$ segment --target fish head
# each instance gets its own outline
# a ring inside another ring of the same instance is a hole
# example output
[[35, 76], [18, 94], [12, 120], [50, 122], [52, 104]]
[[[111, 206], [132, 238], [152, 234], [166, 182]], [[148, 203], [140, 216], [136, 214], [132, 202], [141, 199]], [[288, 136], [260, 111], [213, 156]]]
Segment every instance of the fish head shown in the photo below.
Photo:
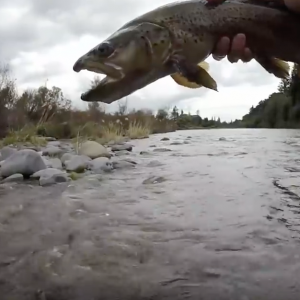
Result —
[[168, 65], [165, 65], [160, 68], [157, 68], [149, 70], [140, 70], [128, 73], [122, 78], [117, 78], [106, 77], [96, 86], [81, 95], [81, 100], [88, 102], [100, 102], [110, 104], [131, 94], [140, 89], [141, 89], [157, 80], [173, 73], [174, 72], [173, 67]]
[[82, 70], [86, 70], [106, 75], [112, 78], [121, 78], [125, 76], [125, 74], [139, 70], [149, 69], [154, 64], [160, 64], [166, 61], [171, 48], [171, 42], [168, 31], [167, 29], [158, 25], [145, 22], [125, 27], [119, 30], [107, 39], [90, 50], [76, 61], [73, 67], [74, 72], [79, 72]]
[[74, 72], [79, 72], [82, 70], [86, 70], [106, 75], [106, 77], [94, 88], [81, 95], [82, 101], [98, 101], [106, 103], [111, 103], [129, 94], [142, 87], [146, 86], [146, 82], [151, 82], [159, 78], [168, 68], [164, 66], [170, 56], [171, 46], [171, 39], [167, 29], [158, 25], [146, 22], [141, 22], [120, 29], [107, 39], [79, 58], [73, 66]]

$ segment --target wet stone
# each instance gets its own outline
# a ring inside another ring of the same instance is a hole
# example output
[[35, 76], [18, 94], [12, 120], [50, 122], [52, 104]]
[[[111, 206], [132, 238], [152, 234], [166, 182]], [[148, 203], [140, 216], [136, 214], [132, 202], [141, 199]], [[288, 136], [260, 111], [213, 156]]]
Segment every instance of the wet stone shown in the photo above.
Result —
[[153, 152], [170, 152], [173, 150], [166, 148], [156, 148], [158, 149], [154, 149]]
[[115, 152], [118, 151], [125, 151], [123, 150], [129, 151], [131, 152], [133, 148], [131, 144], [125, 144], [127, 143], [120, 145], [114, 145], [111, 147], [111, 151]]
[[148, 184], [156, 184], [161, 183], [167, 181], [165, 180], [168, 180], [163, 177], [156, 176], [152, 176], [147, 179], [143, 181], [143, 184], [147, 185]]
[[147, 166], [148, 167], [158, 167], [163, 166], [163, 162], [162, 164], [161, 162], [157, 160], [152, 160], [154, 161], [149, 162]]
[[18, 173], [24, 176], [30, 176], [36, 172], [47, 168], [45, 163], [40, 155], [33, 150], [26, 149], [18, 151], [5, 160], [1, 167], [0, 172], [3, 177], [8, 177]]
[[94, 141], [87, 141], [83, 143], [82, 143], [79, 148], [79, 154], [87, 156], [93, 159], [100, 157], [111, 157], [111, 155], [106, 148], [102, 145]]
[[140, 155], [149, 155], [151, 154], [147, 151], [142, 151], [141, 150]]
[[131, 152], [127, 150], [119, 150], [121, 151], [116, 151], [115, 154], [115, 156], [121, 156], [130, 155]]
[[4, 183], [11, 182], [20, 182], [24, 181], [24, 178], [22, 174], [15, 174], [13, 175], [12, 175], [8, 177], [1, 181]]
[[63, 154], [63, 150], [58, 147], [54, 146], [50, 146], [43, 150], [43, 151], [42, 155], [45, 156], [55, 157], [59, 157]]
[[12, 155], [17, 152], [17, 149], [7, 146], [3, 147], [0, 151], [0, 161], [6, 160], [8, 158]]

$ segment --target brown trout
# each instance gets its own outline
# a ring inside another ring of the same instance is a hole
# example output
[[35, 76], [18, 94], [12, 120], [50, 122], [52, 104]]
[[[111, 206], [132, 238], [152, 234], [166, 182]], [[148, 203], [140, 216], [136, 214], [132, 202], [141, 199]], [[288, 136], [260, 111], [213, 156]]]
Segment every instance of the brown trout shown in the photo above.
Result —
[[90, 102], [97, 101], [109, 104], [122, 98], [166, 76], [171, 76], [177, 84], [190, 88], [197, 88], [204, 87], [217, 91], [217, 82], [209, 75], [208, 64], [204, 61], [212, 52], [219, 39], [223, 36], [233, 37], [240, 32], [246, 34], [247, 40], [247, 45], [253, 53], [255, 60], [268, 72], [279, 78], [286, 78], [289, 74], [289, 66], [287, 62], [300, 63], [300, 16], [293, 13], [280, 4], [264, 0], [228, 0], [220, 4], [213, 4], [203, 0], [191, 0], [167, 4], [134, 19], [123, 26], [103, 42], [98, 45], [77, 60], [73, 67], [74, 71], [86, 70], [107, 75], [104, 79], [94, 88], [81, 95], [81, 100]]

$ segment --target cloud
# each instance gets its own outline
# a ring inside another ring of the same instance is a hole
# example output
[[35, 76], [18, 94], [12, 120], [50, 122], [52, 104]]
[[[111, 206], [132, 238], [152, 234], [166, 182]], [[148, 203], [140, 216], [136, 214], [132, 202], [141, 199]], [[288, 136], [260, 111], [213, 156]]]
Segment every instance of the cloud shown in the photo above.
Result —
[[[154, 0], [150, 1], [128, 0], [121, 1], [117, 0], [102, 1], [96, 0], [53, 0], [49, 1], [33, 0], [0, 0], [0, 36], [1, 40], [0, 55], [3, 63], [10, 62], [21, 91], [27, 88], [37, 87], [47, 82], [48, 86], [56, 85], [62, 88], [65, 95], [71, 99], [76, 106], [83, 107], [88, 105], [80, 100], [80, 94], [90, 87], [90, 81], [96, 74], [87, 71], [76, 73], [72, 70], [74, 62], [83, 54], [107, 37], [124, 24], [139, 15], [159, 6], [170, 2], [170, 0]], [[202, 88], [195, 90], [191, 90], [178, 85], [169, 77], [157, 81], [128, 97], [129, 106], [136, 109], [147, 108], [154, 110], [175, 105], [180, 109], [193, 112], [200, 110], [202, 116], [207, 117], [218, 116], [225, 120], [239, 118], [248, 111], [250, 107], [266, 97], [277, 88], [279, 81], [273, 76], [269, 74], [256, 62], [231, 64], [227, 61], [217, 62], [209, 57], [210, 73], [217, 81], [219, 88], [219, 93]], [[117, 109], [117, 103], [105, 107], [109, 110]]]

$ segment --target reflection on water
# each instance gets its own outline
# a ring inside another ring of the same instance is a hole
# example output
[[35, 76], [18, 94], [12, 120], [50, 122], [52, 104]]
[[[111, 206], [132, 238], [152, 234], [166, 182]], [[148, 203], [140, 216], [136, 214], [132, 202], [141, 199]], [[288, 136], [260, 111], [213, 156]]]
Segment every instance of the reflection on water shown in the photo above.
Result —
[[[180, 131], [164, 135], [155, 135], [148, 139], [132, 142], [135, 146], [129, 157], [137, 163], [136, 169], [118, 170], [112, 174], [90, 176], [66, 186], [42, 188], [38, 187], [19, 186], [0, 192], [2, 209], [0, 215], [0, 285], [1, 299], [29, 299], [58, 300], [73, 299], [229, 299], [233, 300], [284, 299], [299, 299], [300, 285], [299, 239], [300, 221], [300, 135], [298, 130], [210, 130]], [[169, 137], [170, 141], [160, 141], [165, 136]]]

